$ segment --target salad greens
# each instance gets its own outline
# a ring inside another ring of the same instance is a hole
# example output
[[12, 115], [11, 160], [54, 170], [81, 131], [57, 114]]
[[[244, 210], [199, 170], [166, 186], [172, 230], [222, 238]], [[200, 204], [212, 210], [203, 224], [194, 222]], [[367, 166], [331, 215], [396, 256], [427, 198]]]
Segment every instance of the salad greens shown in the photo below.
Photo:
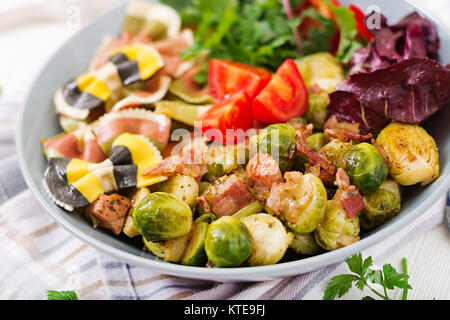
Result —
[[346, 7], [339, 7], [335, 6], [327, 1], [329, 6], [335, 15], [340, 32], [340, 37], [339, 46], [336, 55], [337, 60], [343, 63], [350, 63], [353, 53], [367, 44], [361, 40], [356, 38], [357, 36], [357, 26], [356, 21], [354, 17], [354, 13], [350, 9]]
[[[246, 0], [220, 0], [212, 2], [205, 0], [164, 0], [163, 2], [174, 7], [180, 13], [184, 25], [191, 26], [195, 29], [195, 40], [193, 46], [184, 51], [181, 56], [186, 59], [193, 59], [197, 57], [203, 52], [208, 52], [209, 58], [218, 58], [231, 60], [261, 67], [274, 71], [287, 59], [293, 59], [317, 52], [330, 51], [334, 40], [340, 31], [340, 39], [337, 54], [338, 60], [344, 63], [348, 63], [353, 52], [363, 46], [362, 42], [356, 39], [357, 34], [356, 23], [353, 13], [348, 7], [336, 7], [327, 0], [323, 2], [336, 16], [336, 23], [330, 18], [325, 17], [305, 0], [293, 0], [289, 1], [269, 0], [252, 1]], [[195, 80], [202, 83], [207, 81], [207, 66], [196, 75]]]
[[[358, 253], [345, 260], [350, 270], [354, 274], [343, 274], [333, 277], [328, 284], [325, 290], [323, 298], [325, 300], [332, 300], [337, 297], [341, 297], [347, 293], [354, 284], [362, 291], [366, 287], [378, 297], [384, 300], [392, 300], [388, 295], [388, 290], [392, 290], [396, 288], [404, 289], [402, 299], [406, 300], [408, 289], [412, 289], [408, 282], [409, 276], [407, 272], [406, 258], [402, 258], [403, 273], [398, 273], [394, 267], [390, 264], [384, 264], [381, 270], [370, 269], [373, 264], [372, 257], [363, 260], [361, 253]], [[383, 292], [376, 291], [369, 283], [373, 283], [383, 286]], [[361, 300], [374, 300], [374, 298], [370, 296], [364, 296]]]

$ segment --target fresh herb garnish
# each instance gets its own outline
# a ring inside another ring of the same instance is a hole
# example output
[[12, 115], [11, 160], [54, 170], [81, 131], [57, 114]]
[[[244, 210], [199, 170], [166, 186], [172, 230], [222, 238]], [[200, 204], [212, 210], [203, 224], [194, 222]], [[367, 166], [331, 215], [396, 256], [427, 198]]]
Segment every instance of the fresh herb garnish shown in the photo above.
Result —
[[[179, 11], [184, 25], [192, 26], [195, 31], [195, 40], [193, 45], [182, 53], [182, 59], [194, 59], [200, 54], [206, 52], [210, 58], [221, 58], [240, 62], [265, 68], [274, 72], [287, 59], [295, 59], [307, 54], [328, 50], [330, 41], [337, 31], [332, 20], [323, 17], [313, 9], [305, 9], [302, 14], [297, 14], [295, 9], [306, 0], [292, 0], [288, 1], [270, 0], [253, 1], [245, 0], [218, 1], [196, 0], [189, 5], [186, 0], [165, 0], [164, 2], [175, 7]], [[298, 33], [298, 27], [305, 18], [312, 18], [319, 22], [319, 26], [308, 30], [307, 34], [303, 35]], [[205, 80], [200, 75], [198, 80]]]
[[47, 300], [78, 300], [78, 296], [76, 292], [74, 291], [62, 291], [48, 290], [47, 293]]
[[[372, 256], [364, 260], [360, 252], [345, 260], [350, 270], [354, 274], [344, 274], [333, 277], [329, 282], [325, 290], [323, 298], [325, 300], [332, 300], [337, 297], [341, 297], [347, 293], [354, 284], [362, 291], [366, 287], [378, 297], [384, 300], [392, 300], [388, 295], [388, 290], [392, 290], [395, 288], [399, 288], [404, 290], [402, 299], [406, 301], [407, 295], [407, 289], [412, 289], [408, 282], [409, 276], [407, 273], [406, 259], [402, 259], [403, 269], [403, 273], [398, 273], [392, 265], [388, 264], [383, 265], [382, 270], [375, 270], [370, 268], [373, 266]], [[376, 291], [369, 283], [373, 283], [383, 286], [383, 292]], [[361, 300], [374, 300], [374, 298], [370, 296], [364, 296]]]

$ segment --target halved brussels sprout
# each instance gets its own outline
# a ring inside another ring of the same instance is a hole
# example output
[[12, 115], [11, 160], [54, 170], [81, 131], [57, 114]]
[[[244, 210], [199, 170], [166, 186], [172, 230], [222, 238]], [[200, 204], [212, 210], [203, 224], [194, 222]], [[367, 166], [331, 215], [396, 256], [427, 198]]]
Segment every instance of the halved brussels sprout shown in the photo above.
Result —
[[143, 242], [146, 248], [152, 253], [159, 258], [164, 259], [165, 261], [177, 263], [181, 260], [187, 247], [188, 242], [189, 238], [189, 235], [186, 235], [172, 239], [158, 242], [150, 241], [143, 237]]
[[[376, 192], [370, 195], [364, 195], [363, 199], [365, 206], [360, 215], [360, 223], [362, 228], [369, 229], [379, 226], [391, 219], [399, 213], [401, 208], [401, 201], [399, 189], [397, 183], [391, 180], [386, 180]], [[397, 188], [394, 188], [396, 184]]]
[[363, 142], [352, 146], [344, 152], [341, 161], [341, 167], [345, 170], [349, 177], [352, 184], [356, 186], [361, 190], [363, 194], [373, 194], [387, 178], [388, 170], [384, 160], [375, 147], [368, 143]]
[[149, 241], [162, 241], [176, 238], [188, 234], [192, 226], [193, 216], [190, 208], [186, 203], [167, 193], [161, 192], [156, 192], [147, 196], [138, 203], [132, 210], [131, 214], [133, 218], [133, 222], [136, 229], [141, 234]]
[[332, 200], [327, 202], [327, 208], [323, 222], [319, 224], [315, 232], [315, 238], [318, 244], [323, 248], [330, 251], [337, 249], [355, 242], [359, 241], [360, 224], [358, 216], [350, 219], [339, 201]]
[[237, 219], [230, 216], [224, 216], [210, 224], [206, 238], [205, 247], [208, 258], [215, 267], [235, 267], [239, 266], [247, 260], [251, 256], [253, 243], [252, 236], [244, 223]]
[[299, 234], [307, 234], [313, 232], [324, 217], [327, 199], [327, 195], [326, 190], [320, 178], [312, 174], [308, 173], [301, 176], [294, 186], [286, 190], [280, 200], [287, 203], [284, 209], [281, 213], [287, 227]]
[[162, 183], [159, 188], [159, 191], [164, 192], [171, 194], [176, 198], [185, 202], [190, 206], [193, 207], [197, 204], [196, 199], [199, 194], [199, 187], [196, 181], [193, 177], [182, 175], [177, 175], [170, 178], [166, 181]]
[[294, 233], [294, 237], [290, 245], [290, 248], [296, 252], [298, 254], [311, 255], [315, 255], [319, 253], [323, 250], [322, 249], [317, 243], [314, 236], [314, 233], [303, 234], [303, 235]]
[[252, 253], [247, 262], [250, 266], [254, 266], [275, 264], [281, 260], [293, 239], [293, 234], [287, 232], [280, 220], [266, 213], [260, 213], [245, 217], [241, 220], [247, 227], [252, 237], [253, 241]]
[[[134, 226], [133, 219], [131, 213], [131, 209], [126, 216], [125, 221], [123, 229], [123, 233], [127, 235], [128, 237], [132, 238], [140, 234], [136, 229]], [[136, 190], [131, 197], [131, 208], [133, 208], [143, 199], [151, 193], [147, 187], [143, 187]]]
[[205, 249], [205, 242], [207, 233], [210, 223], [218, 219], [213, 215], [205, 215], [198, 218], [194, 221], [193, 227], [190, 235], [188, 244], [185, 252], [181, 261], [181, 264], [185, 265], [196, 266], [205, 266], [207, 262], [207, 257]]
[[323, 132], [319, 132], [311, 135], [306, 138], [307, 145], [314, 151], [316, 152], [318, 151], [323, 147], [330, 142], [330, 138], [324, 133]]
[[439, 156], [437, 147], [433, 138], [422, 127], [413, 124], [399, 123], [392, 123], [383, 129], [377, 137], [376, 144], [382, 146], [387, 155], [389, 166], [389, 174], [399, 184], [407, 186], [416, 184], [427, 185], [439, 176]]
[[341, 160], [343, 155], [352, 145], [352, 143], [346, 142], [344, 142], [338, 139], [333, 139], [328, 143], [321, 148], [319, 153], [324, 156], [336, 166], [340, 167], [341, 165]]
[[327, 52], [322, 52], [320, 53], [312, 54], [295, 61], [297, 66], [308, 89], [315, 85], [329, 93], [333, 92], [338, 84], [344, 81], [344, 71], [341, 65], [337, 61], [334, 56]]
[[289, 171], [292, 165], [290, 157], [291, 150], [296, 141], [296, 130], [290, 125], [286, 123], [281, 123], [279, 124], [272, 124], [261, 130], [260, 130], [258, 135], [253, 137], [250, 140], [253, 145], [252, 149], [258, 152], [270, 154], [278, 163], [282, 172]]
[[317, 92], [311, 91], [310, 90], [308, 98], [308, 107], [305, 112], [304, 116], [308, 123], [312, 123], [315, 129], [322, 129], [326, 121], [328, 112], [327, 108], [330, 102], [329, 95], [327, 91], [321, 91]]

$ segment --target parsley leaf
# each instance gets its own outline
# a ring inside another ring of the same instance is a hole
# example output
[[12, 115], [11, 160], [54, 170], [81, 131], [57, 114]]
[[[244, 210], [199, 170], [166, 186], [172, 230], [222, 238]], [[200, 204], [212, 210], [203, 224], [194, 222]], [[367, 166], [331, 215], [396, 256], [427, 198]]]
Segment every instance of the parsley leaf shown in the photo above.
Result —
[[78, 296], [76, 292], [74, 291], [62, 291], [48, 290], [47, 293], [47, 300], [78, 300]]
[[[307, 16], [316, 18], [321, 24], [321, 28], [312, 28], [309, 35], [304, 40], [306, 49], [305, 54], [328, 50], [329, 40], [336, 32], [333, 22], [321, 16], [317, 11], [307, 9], [305, 14], [289, 18], [280, 0], [261, 0], [257, 1], [243, 0], [219, 0], [215, 1], [201, 0], [192, 1], [190, 5], [186, 6], [187, 0], [164, 0], [167, 4], [175, 3], [175, 7], [179, 10], [184, 24], [195, 24], [194, 44], [180, 55], [184, 59], [193, 59], [202, 53], [207, 53], [209, 58], [221, 58], [258, 66], [274, 71], [288, 58], [295, 59], [303, 56], [299, 49], [293, 32]], [[297, 0], [290, 0], [292, 8], [296, 8], [302, 1]]]
[[[388, 294], [388, 290], [392, 290], [396, 288], [404, 289], [402, 299], [406, 301], [406, 289], [412, 289], [408, 282], [409, 276], [407, 273], [406, 259], [402, 259], [403, 269], [404, 273], [398, 273], [394, 267], [390, 264], [384, 264], [381, 270], [377, 270], [371, 269], [373, 262], [372, 257], [368, 257], [367, 259], [363, 259], [361, 253], [358, 253], [347, 259], [345, 261], [348, 267], [353, 274], [344, 274], [333, 277], [329, 282], [324, 293], [323, 299], [327, 300], [331, 300], [337, 297], [341, 297], [348, 292], [354, 283], [361, 291], [366, 287], [380, 298], [387, 300], [391, 300]], [[383, 287], [383, 292], [379, 292], [370, 286], [369, 282], [378, 284]], [[373, 300], [373, 297], [365, 296], [362, 300]]]
[[333, 300], [336, 296], [341, 297], [348, 292], [351, 287], [352, 287], [352, 283], [358, 279], [356, 276], [348, 274], [342, 274], [344, 275], [339, 275], [332, 278], [328, 284], [325, 291], [323, 299], [326, 300]]

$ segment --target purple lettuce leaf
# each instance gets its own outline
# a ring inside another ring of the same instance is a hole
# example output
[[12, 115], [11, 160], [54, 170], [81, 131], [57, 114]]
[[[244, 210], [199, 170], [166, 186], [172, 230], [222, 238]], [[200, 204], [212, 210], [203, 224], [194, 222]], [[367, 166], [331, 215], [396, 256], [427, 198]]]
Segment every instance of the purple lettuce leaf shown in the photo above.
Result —
[[371, 32], [374, 37], [367, 47], [355, 51], [352, 57], [350, 74], [363, 72], [367, 73], [381, 68], [385, 68], [393, 64], [407, 59], [416, 58], [426, 58], [437, 59], [440, 43], [436, 27], [429, 21], [421, 17], [417, 12], [413, 12], [395, 25], [389, 26], [385, 17], [381, 15], [381, 25], [380, 29], [372, 29]]
[[392, 65], [392, 66], [369, 73], [359, 73], [351, 75], [347, 80], [337, 86], [337, 91], [330, 95], [330, 103], [328, 107], [328, 117], [335, 115], [339, 120], [360, 124], [361, 132], [366, 133], [370, 132], [376, 133], [381, 129], [391, 120], [395, 120], [408, 123], [421, 123], [450, 102], [450, 70], [431, 59], [425, 58], [413, 58]]

